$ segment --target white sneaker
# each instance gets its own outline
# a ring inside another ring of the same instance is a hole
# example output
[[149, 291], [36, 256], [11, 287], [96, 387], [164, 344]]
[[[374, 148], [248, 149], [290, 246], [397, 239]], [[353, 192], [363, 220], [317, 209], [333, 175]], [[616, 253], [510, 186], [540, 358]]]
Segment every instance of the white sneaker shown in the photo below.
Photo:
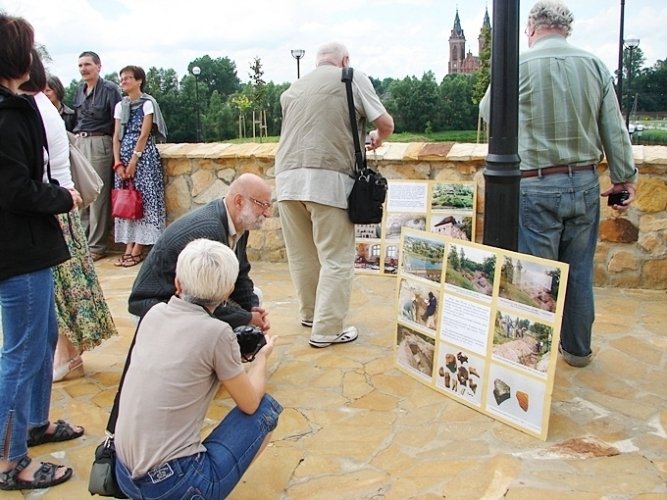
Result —
[[358, 338], [358, 332], [357, 327], [351, 326], [346, 328], [337, 336], [323, 336], [319, 335], [311, 338], [309, 343], [312, 347], [319, 348], [327, 347], [333, 344], [340, 344], [352, 342]]

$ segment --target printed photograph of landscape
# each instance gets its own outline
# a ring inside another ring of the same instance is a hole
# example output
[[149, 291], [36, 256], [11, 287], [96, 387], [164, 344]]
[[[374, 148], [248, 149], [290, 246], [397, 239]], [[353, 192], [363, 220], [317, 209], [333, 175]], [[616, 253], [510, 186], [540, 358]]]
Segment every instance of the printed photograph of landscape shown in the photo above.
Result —
[[508, 300], [529, 306], [552, 313], [555, 311], [560, 286], [561, 270], [555, 267], [551, 267], [536, 263], [528, 259], [521, 259], [505, 256], [501, 271], [499, 296]]

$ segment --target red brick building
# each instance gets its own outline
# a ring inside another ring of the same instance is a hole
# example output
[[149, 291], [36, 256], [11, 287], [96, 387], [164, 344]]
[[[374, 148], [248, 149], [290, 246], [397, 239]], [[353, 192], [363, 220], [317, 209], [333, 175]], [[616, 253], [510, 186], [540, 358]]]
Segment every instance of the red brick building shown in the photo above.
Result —
[[[473, 55], [470, 49], [466, 52], [466, 39], [460, 21], [459, 14], [457, 9], [455, 17], [454, 24], [449, 40], [449, 54], [448, 73], [463, 73], [467, 74], [472, 73], [478, 70], [480, 65], [479, 57]], [[491, 31], [491, 26], [487, 8], [484, 18], [483, 24], [478, 37], [478, 44], [479, 54], [484, 48], [484, 41], [483, 32], [487, 29]]]

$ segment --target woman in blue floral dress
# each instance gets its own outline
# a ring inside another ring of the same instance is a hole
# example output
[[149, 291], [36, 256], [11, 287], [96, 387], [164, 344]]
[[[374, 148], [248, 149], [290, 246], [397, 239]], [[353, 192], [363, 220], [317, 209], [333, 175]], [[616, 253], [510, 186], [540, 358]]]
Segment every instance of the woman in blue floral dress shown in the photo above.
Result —
[[115, 241], [127, 244], [123, 255], [114, 264], [123, 267], [131, 267], [143, 261], [143, 246], [154, 244], [164, 229], [166, 214], [164, 196], [164, 183], [160, 157], [153, 138], [153, 133], [166, 139], [166, 127], [158, 105], [153, 97], [143, 92], [146, 78], [144, 70], [137, 66], [127, 66], [120, 71], [121, 88], [127, 94], [116, 106], [114, 114], [115, 128], [113, 140], [115, 180], [115, 187], [119, 188], [124, 181], [132, 180], [136, 189], [141, 193], [143, 201], [143, 218], [136, 220], [115, 218]]

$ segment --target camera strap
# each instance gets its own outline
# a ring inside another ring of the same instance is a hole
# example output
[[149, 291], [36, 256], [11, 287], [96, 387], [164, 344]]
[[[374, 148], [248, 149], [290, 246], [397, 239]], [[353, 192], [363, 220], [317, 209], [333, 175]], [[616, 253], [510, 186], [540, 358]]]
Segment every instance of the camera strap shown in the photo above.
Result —
[[125, 363], [118, 387], [117, 392], [115, 396], [113, 405], [106, 428], [108, 434], [112, 436], [115, 434], [115, 428], [118, 416], [119, 402], [121, 391], [125, 377], [129, 367], [132, 352], [135, 345], [137, 336], [142, 319], [141, 317], [138, 323], [129, 349], [126, 358]]
[[347, 99], [349, 115], [355, 151], [355, 174], [357, 175], [366, 168], [366, 159], [361, 150], [355, 110], [352, 89], [353, 71], [353, 67], [344, 67], [342, 70], [342, 76], [340, 80], [344, 82], [346, 89]]

